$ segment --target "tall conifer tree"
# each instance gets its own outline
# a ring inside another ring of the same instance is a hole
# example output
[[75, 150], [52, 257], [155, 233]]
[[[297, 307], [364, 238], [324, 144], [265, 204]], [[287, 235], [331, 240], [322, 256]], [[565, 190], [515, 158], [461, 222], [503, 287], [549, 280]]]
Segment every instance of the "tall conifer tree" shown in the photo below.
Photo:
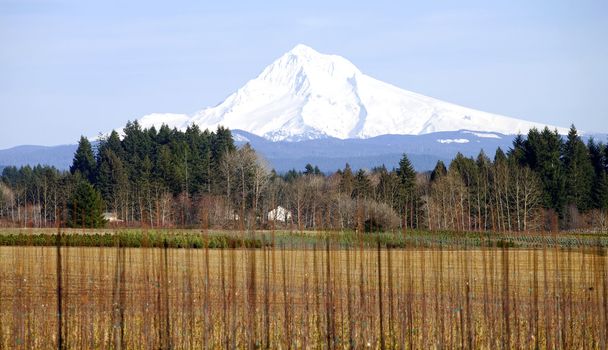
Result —
[[75, 190], [68, 203], [68, 221], [67, 223], [69, 227], [74, 227], [97, 228], [102, 227], [105, 223], [102, 213], [103, 204], [101, 196], [97, 190], [88, 182], [83, 180], [79, 180]]
[[409, 159], [404, 153], [399, 163], [399, 166], [396, 170], [397, 177], [399, 181], [399, 195], [400, 209], [402, 216], [404, 227], [411, 226], [409, 227], [414, 227], [414, 218], [418, 205], [418, 198], [416, 194], [416, 173]]
[[70, 168], [71, 174], [80, 173], [83, 178], [87, 180], [91, 183], [94, 183], [96, 175], [96, 163], [91, 144], [87, 138], [83, 136], [81, 136], [76, 152], [73, 159], [73, 162]]
[[538, 174], [541, 180], [543, 187], [543, 203], [546, 208], [551, 208], [562, 215], [564, 212], [564, 206], [566, 202], [565, 189], [565, 179], [561, 156], [563, 145], [562, 136], [556, 131], [551, 131], [546, 127], [540, 132], [536, 129], [530, 130], [526, 144], [526, 161], [530, 168]]
[[579, 210], [583, 211], [590, 208], [591, 202], [592, 187], [594, 178], [594, 171], [590, 156], [588, 149], [580, 137], [574, 125], [572, 125], [569, 132], [566, 143], [564, 145], [563, 160], [565, 173], [566, 197], [567, 204], [574, 204]]
[[433, 182], [437, 181], [440, 178], [446, 175], [447, 173], [447, 169], [444, 162], [442, 160], [438, 160], [435, 167], [431, 173], [430, 177], [430, 181]]
[[596, 209], [608, 209], [608, 181], [606, 169], [607, 157], [605, 144], [597, 143], [591, 138], [588, 143], [588, 147], [592, 165], [594, 170], [594, 178], [592, 188], [592, 206]]

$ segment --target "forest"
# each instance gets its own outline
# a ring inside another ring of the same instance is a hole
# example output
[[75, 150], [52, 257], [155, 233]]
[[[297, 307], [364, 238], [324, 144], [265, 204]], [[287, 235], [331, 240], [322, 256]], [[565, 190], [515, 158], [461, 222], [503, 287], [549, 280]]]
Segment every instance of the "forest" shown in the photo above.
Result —
[[354, 230], [361, 232], [419, 229], [461, 231], [555, 231], [562, 230], [605, 231], [608, 226], [608, 146], [591, 138], [586, 145], [573, 125], [566, 137], [546, 128], [542, 130], [533, 129], [526, 135], [518, 135], [508, 150], [497, 149], [492, 156], [481, 151], [475, 159], [458, 154], [448, 165], [439, 161], [432, 172], [416, 172], [405, 154], [396, 168], [390, 169], [383, 165], [371, 169], [354, 171], [348, 164], [332, 173], [324, 173], [309, 163], [300, 171], [295, 169], [279, 175], [248, 144], [237, 148], [229, 130], [221, 127], [215, 131], [201, 130], [194, 124], [183, 131], [167, 127], [143, 129], [137, 121], [127, 123], [121, 136], [115, 131], [93, 143], [82, 136], [68, 172], [43, 165], [5, 168], [0, 179], [0, 225], [8, 227], [99, 227], [113, 225], [125, 227], [174, 228], [197, 227], [252, 230], [280, 227], [291, 230]]

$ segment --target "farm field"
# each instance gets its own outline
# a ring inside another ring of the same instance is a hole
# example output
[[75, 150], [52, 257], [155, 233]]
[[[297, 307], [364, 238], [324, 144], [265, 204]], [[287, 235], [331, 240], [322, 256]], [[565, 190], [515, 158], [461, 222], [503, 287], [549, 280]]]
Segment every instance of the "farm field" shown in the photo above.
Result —
[[600, 348], [607, 342], [608, 288], [606, 249], [601, 247], [562, 248], [555, 245], [542, 248], [472, 247], [427, 245], [418, 247], [393, 248], [389, 243], [345, 245], [332, 240], [285, 241], [253, 248], [188, 249], [156, 248], [0, 246], [0, 347], [13, 349], [88, 348], [138, 349], [145, 348], [438, 348]]

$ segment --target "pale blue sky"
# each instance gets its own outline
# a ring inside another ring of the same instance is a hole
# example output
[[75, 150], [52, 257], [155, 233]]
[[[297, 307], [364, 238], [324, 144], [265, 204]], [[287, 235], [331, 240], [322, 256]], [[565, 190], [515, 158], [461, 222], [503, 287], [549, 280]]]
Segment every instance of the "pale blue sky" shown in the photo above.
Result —
[[126, 122], [153, 112], [189, 113], [218, 103], [286, 51], [302, 42], [322, 52], [339, 54], [349, 59], [365, 73], [403, 88], [474, 108], [520, 118], [566, 126], [573, 122], [583, 131], [608, 132], [608, 1], [408, 1], [331, 2], [314, 0], [302, 2], [276, 1], [253, 2], [219, 1], [101, 1], [95, 5], [87, 1], [0, 0], [0, 149], [22, 144], [48, 145], [74, 143], [81, 134], [92, 135], [121, 126]]

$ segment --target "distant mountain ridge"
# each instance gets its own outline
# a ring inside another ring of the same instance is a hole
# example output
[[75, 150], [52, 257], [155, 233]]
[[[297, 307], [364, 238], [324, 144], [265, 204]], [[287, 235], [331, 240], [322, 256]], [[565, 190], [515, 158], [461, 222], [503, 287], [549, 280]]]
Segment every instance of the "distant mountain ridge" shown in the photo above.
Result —
[[28, 165], [33, 166], [39, 164], [53, 166], [59, 169], [65, 169], [69, 168], [77, 147], [76, 143], [71, 145], [48, 146], [26, 145], [18, 146], [8, 149], [0, 150], [0, 167], [13, 166], [23, 166]]
[[459, 152], [467, 156], [476, 156], [481, 149], [485, 149], [488, 155], [493, 157], [495, 150], [499, 147], [506, 149], [512, 144], [514, 136], [510, 135], [494, 134], [490, 137], [464, 130], [455, 132], [440, 132], [421, 135], [385, 135], [364, 139], [347, 139], [329, 138], [297, 141], [271, 141], [253, 134], [240, 130], [233, 130], [233, 137], [239, 144], [250, 143], [277, 171], [282, 172], [292, 169], [303, 169], [305, 164], [310, 163], [316, 165], [325, 172], [332, 172], [343, 167], [347, 162], [355, 169], [370, 169], [374, 167], [384, 165], [390, 169], [397, 166], [403, 154], [407, 154], [416, 170], [421, 171], [431, 170], [439, 159], [447, 163]]
[[[145, 127], [168, 125], [182, 130], [193, 123], [203, 128], [214, 129], [221, 125], [234, 130], [243, 130], [272, 141], [298, 141], [331, 137], [341, 139], [364, 139], [388, 134], [419, 135], [436, 132], [466, 130], [501, 133], [507, 135], [526, 133], [533, 127], [541, 129], [546, 125], [479, 111], [439, 100], [399, 88], [365, 75], [351, 62], [340, 56], [322, 54], [304, 45], [298, 45], [265, 68], [259, 76], [251, 80], [216, 106], [204, 109], [191, 115], [164, 113], [149, 114], [139, 119], [140, 124]], [[547, 125], [552, 129], [557, 129], [562, 134], [566, 134], [568, 129]]]

